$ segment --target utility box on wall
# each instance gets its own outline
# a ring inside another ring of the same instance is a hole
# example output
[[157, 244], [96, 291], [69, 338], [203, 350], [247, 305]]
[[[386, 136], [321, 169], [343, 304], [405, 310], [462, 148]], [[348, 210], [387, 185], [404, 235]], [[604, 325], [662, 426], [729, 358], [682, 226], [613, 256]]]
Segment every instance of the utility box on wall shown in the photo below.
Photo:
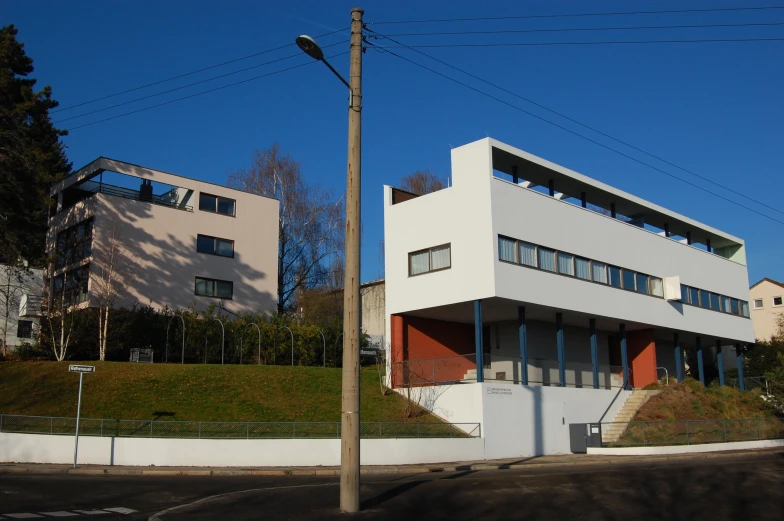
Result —
[[569, 425], [570, 441], [570, 449], [572, 453], [587, 453], [587, 447], [601, 447], [601, 427], [599, 423], [578, 423]]

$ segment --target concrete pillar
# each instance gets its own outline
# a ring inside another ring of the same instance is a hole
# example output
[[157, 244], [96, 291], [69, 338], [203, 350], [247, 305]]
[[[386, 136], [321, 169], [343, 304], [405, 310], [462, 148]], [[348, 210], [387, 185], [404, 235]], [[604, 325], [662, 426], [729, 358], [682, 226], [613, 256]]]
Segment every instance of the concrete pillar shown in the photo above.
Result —
[[527, 339], [527, 331], [525, 311], [525, 306], [518, 306], [518, 322], [519, 344], [521, 363], [521, 373], [522, 385], [528, 385], [528, 366]]
[[722, 353], [721, 340], [717, 338], [716, 343], [717, 367], [719, 375], [719, 382], [720, 386], [725, 386], [724, 365]]
[[692, 244], [691, 233], [689, 230], [686, 235], [687, 243], [689, 245], [691, 245]]
[[518, 167], [517, 166], [513, 166], [512, 169], [512, 173], [514, 185], [519, 183], [518, 171]]
[[565, 377], [565, 357], [564, 338], [562, 314], [562, 313], [556, 313], [557, 345], [557, 349], [559, 369], [559, 386], [564, 387], [566, 386]]
[[475, 344], [476, 355], [475, 355], [477, 382], [484, 382], [483, 351], [483, 329], [482, 306], [482, 299], [474, 300]]
[[596, 328], [596, 320], [592, 318], [589, 321], [590, 338], [591, 354], [593, 373], [593, 387], [598, 390], [599, 387], [599, 374], [598, 351], [598, 346]]
[[668, 223], [664, 223], [664, 231], [665, 237], [670, 237], [669, 226], [669, 224]]
[[745, 391], [745, 384], [743, 370], [743, 349], [739, 343], [735, 343], [735, 347], [737, 359], [737, 366], [739, 383], [739, 387], [740, 391]]
[[549, 183], [549, 195], [552, 197], [554, 197], [555, 193], [554, 182], [554, 180], [550, 179], [548, 185]]
[[587, 208], [587, 201], [586, 192], [581, 192], [581, 205], [583, 208]]
[[621, 349], [621, 354], [623, 370], [624, 380], [624, 388], [628, 390], [631, 384], [630, 380], [628, 359], [627, 342], [625, 324], [621, 323], [619, 328], [619, 332]]
[[681, 347], [679, 343], [678, 333], [673, 333], [674, 351], [675, 363], [676, 377], [676, 381], [681, 384], [684, 380], [684, 369], [683, 352]]
[[611, 203], [610, 208], [611, 212], [611, 216], [612, 218], [616, 218], [616, 208], [615, 203]]

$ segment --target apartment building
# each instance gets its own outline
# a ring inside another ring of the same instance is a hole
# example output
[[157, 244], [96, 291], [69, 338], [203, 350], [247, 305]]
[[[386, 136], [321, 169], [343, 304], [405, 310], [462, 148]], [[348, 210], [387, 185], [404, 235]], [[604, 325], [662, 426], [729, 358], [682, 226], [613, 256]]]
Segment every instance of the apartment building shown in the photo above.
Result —
[[[685, 350], [697, 355], [691, 372], [701, 378], [713, 367], [723, 374], [723, 358], [742, 354], [741, 346], [755, 340], [749, 313], [749, 294], [744, 242], [738, 238], [509, 145], [487, 138], [452, 150], [452, 182], [449, 188], [421, 196], [385, 186], [386, 337], [389, 341], [389, 384], [397, 389], [413, 386], [441, 386], [433, 406], [451, 421], [482, 421], [484, 432], [514, 445], [511, 435], [533, 440], [563, 439], [563, 428], [571, 422], [597, 422], [619, 388], [642, 388], [662, 377], [684, 379]], [[535, 444], [500, 454], [540, 454], [558, 450]], [[519, 421], [535, 416], [536, 433]]]
[[37, 336], [40, 325], [40, 302], [43, 273], [41, 269], [30, 269], [0, 264], [0, 334], [2, 338], [1, 346], [10, 351], [25, 342], [32, 343]]
[[107, 294], [107, 274], [114, 272], [113, 289], [117, 294], [112, 305], [129, 307], [135, 304], [172, 309], [192, 307], [202, 310], [214, 303], [234, 313], [250, 311], [273, 311], [277, 303], [278, 200], [119, 161], [100, 157], [50, 189], [55, 200], [49, 220], [47, 250], [55, 261], [47, 271], [44, 283], [50, 300], [69, 305], [97, 306], [100, 294]]
[[754, 326], [754, 332], [756, 339], [768, 341], [777, 333], [779, 320], [784, 319], [784, 283], [778, 282], [769, 278], [764, 278], [750, 287], [750, 302], [752, 302], [751, 316]]

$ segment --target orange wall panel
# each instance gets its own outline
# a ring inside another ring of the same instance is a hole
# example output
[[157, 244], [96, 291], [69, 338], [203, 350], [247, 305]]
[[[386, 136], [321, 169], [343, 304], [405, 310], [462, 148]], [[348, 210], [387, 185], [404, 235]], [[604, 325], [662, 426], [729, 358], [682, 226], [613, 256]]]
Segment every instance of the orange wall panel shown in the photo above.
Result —
[[658, 381], [656, 354], [656, 347], [653, 330], [641, 330], [627, 332], [627, 349], [631, 371], [630, 383], [633, 388], [642, 388], [654, 382]]

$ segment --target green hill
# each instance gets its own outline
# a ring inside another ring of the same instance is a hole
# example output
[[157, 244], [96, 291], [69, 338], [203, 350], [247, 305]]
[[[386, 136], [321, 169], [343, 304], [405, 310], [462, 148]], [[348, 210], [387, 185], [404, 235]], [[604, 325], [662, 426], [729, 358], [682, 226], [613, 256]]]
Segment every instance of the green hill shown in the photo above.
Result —
[[[341, 370], [332, 368], [244, 365], [209, 365], [141, 364], [122, 362], [86, 362], [96, 366], [96, 373], [85, 375], [82, 408], [82, 417], [115, 419], [217, 421], [290, 422], [334, 422], [340, 420], [341, 388]], [[68, 372], [68, 363], [46, 362], [2, 362], [0, 366], [0, 413], [9, 414], [75, 417], [78, 389], [78, 374]], [[396, 393], [388, 391], [382, 396], [377, 370], [361, 370], [361, 399], [362, 421], [440, 421], [434, 416], [425, 414], [413, 419], [405, 419], [406, 400]]]

